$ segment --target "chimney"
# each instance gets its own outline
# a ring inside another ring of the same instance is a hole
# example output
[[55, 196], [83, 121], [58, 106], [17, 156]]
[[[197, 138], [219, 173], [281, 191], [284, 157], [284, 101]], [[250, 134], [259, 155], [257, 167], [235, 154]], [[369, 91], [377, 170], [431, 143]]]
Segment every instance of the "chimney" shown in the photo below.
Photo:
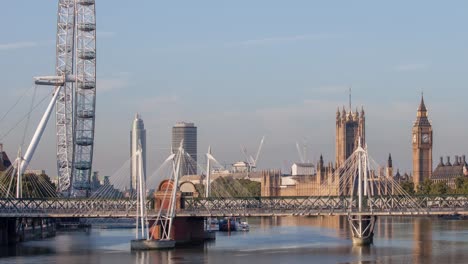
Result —
[[0, 143], [0, 152], [3, 152], [3, 145], [4, 144]]
[[465, 155], [462, 155], [462, 163], [465, 164], [466, 164], [466, 159]]
[[453, 166], [459, 166], [459, 160], [458, 155], [455, 155], [455, 160]]
[[447, 156], [447, 161], [446, 165], [449, 166], [451, 166], [452, 165], [450, 161], [450, 156]]
[[441, 155], [440, 160], [439, 166], [444, 166], [443, 158]]

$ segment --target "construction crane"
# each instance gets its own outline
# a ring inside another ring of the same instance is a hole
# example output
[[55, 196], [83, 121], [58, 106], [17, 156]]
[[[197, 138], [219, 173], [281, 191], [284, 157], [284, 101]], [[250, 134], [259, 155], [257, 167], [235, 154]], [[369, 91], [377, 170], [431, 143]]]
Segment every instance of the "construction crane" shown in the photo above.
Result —
[[301, 150], [301, 148], [298, 142], [296, 142], [296, 146], [299, 156], [301, 163], [305, 163], [306, 150], [305, 145], [303, 150]]
[[255, 159], [252, 155], [248, 155], [247, 150], [245, 147], [241, 147], [241, 149], [246, 159], [246, 163], [248, 164], [248, 171], [250, 172], [254, 170], [256, 168], [257, 164], [265, 138], [265, 136], [263, 136], [260, 142], [260, 143], [259, 147], [255, 156]]
[[296, 141], [296, 147], [299, 157], [301, 163], [309, 163], [310, 161], [310, 157], [308, 157], [309, 152], [310, 148], [309, 148], [310, 146], [308, 142], [307, 138], [303, 138], [301, 143], [298, 141]]

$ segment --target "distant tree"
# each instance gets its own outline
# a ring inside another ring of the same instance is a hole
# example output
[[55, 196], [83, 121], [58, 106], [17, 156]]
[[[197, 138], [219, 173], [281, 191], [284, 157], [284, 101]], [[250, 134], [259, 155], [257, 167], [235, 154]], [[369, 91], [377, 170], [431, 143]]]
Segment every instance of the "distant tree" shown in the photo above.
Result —
[[212, 196], [217, 197], [253, 197], [260, 196], [260, 189], [261, 191], [260, 183], [256, 182], [246, 179], [235, 179], [232, 177], [219, 177], [211, 183], [211, 190]]
[[425, 179], [418, 187], [418, 194], [421, 194], [426, 195], [431, 194], [432, 186], [433, 183], [432, 182], [430, 179]]
[[205, 188], [204, 184], [195, 184], [195, 188], [197, 192], [198, 192], [200, 197], [204, 197], [205, 195]]
[[448, 187], [445, 182], [439, 182], [431, 185], [431, 189], [430, 194], [435, 195], [440, 195], [447, 194], [448, 192]]
[[411, 195], [413, 195], [415, 192], [414, 187], [414, 183], [409, 181], [403, 181], [405, 182], [401, 182], [400, 185], [406, 193], [407, 193]]
[[468, 178], [463, 176], [460, 176], [455, 179], [455, 188], [454, 193], [459, 194], [468, 194]]
[[461, 191], [463, 187], [465, 180], [463, 176], [460, 176], [456, 178], [455, 181], [455, 187], [457, 191]]
[[[22, 189], [23, 197], [36, 198], [57, 197], [56, 186], [51, 182], [49, 177], [45, 174], [38, 175], [34, 174], [24, 174], [22, 178]], [[2, 186], [0, 193], [4, 198], [7, 194], [10, 196], [14, 196], [16, 191], [16, 184], [17, 182], [16, 175], [8, 175], [4, 174], [0, 176], [0, 186]]]
[[252, 197], [257, 197], [261, 196], [261, 185], [259, 182], [253, 181], [246, 179], [240, 179], [239, 181], [241, 185], [245, 187], [247, 190], [248, 194]]

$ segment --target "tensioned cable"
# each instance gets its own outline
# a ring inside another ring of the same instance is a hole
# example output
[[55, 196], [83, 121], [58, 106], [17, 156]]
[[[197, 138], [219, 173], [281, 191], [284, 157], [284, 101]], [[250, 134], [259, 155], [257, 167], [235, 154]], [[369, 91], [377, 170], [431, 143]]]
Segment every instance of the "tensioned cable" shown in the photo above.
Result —
[[9, 109], [9, 110], [6, 111], [4, 115], [0, 118], [0, 125], [1, 123], [8, 115], [25, 96], [29, 91], [29, 90], [33, 88], [34, 87], [29, 87], [31, 88], [25, 89], [25, 90], [21, 95]]
[[[253, 195], [249, 192], [248, 189], [241, 184], [237, 178], [236, 180], [233, 176], [230, 181], [225, 177], [222, 176], [212, 182], [214, 187], [220, 185], [217, 193], [214, 193], [214, 197], [230, 198], [235, 197], [248, 197]], [[204, 172], [207, 173], [205, 168], [203, 167], [191, 157], [189, 153], [186, 153], [185, 159], [189, 162], [185, 162], [186, 164], [195, 163], [202, 173]], [[215, 164], [213, 165], [218, 165], [220, 168], [225, 169], [216, 159], [211, 159]], [[223, 195], [218, 191], [223, 188], [223, 186], [229, 190], [224, 190]]]
[[[327, 190], [325, 196], [331, 198], [333, 191], [338, 191], [338, 195], [343, 196], [339, 194], [340, 190], [346, 190], [346, 188], [352, 186], [352, 184], [355, 180], [355, 175], [357, 171], [357, 165], [358, 153], [354, 152], [344, 163], [342, 166], [336, 169], [331, 176], [333, 181], [331, 184], [327, 181], [321, 184], [319, 188]], [[299, 214], [302, 214], [309, 210], [308, 209], [307, 206], [310, 205], [310, 200], [314, 200], [311, 202], [315, 204], [314, 199], [320, 199], [312, 194], [301, 204], [297, 210]], [[336, 189], [331, 187], [330, 185], [335, 185]]]
[[33, 110], [34, 104], [35, 99], [37, 91], [37, 85], [33, 86], [35, 87], [31, 101], [30, 108], [28, 114], [27, 113], [27, 118], [23, 135], [21, 143], [21, 147], [23, 148], [24, 147], [24, 143], [26, 136], [29, 127], [31, 114]]
[[5, 137], [6, 137], [22, 122], [26, 119], [28, 115], [44, 102], [53, 92], [51, 94], [47, 94], [44, 98], [40, 99], [42, 100], [36, 104], [31, 111], [30, 111], [24, 116], [11, 128], [5, 133], [0, 137], [0, 141], [3, 141]]

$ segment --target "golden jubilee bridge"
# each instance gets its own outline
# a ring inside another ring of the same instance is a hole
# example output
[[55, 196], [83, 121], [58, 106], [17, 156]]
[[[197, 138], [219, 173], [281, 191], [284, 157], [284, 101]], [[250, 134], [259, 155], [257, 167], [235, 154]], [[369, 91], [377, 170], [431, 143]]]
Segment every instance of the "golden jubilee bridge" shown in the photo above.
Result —
[[[6, 195], [0, 199], [0, 218], [16, 219], [37, 218], [48, 219], [61, 218], [134, 218], [140, 232], [136, 233], [139, 240], [162, 242], [155, 247], [172, 247], [175, 243], [173, 227], [178, 225], [177, 231], [193, 225], [203, 229], [202, 223], [205, 219], [217, 217], [282, 216], [346, 216], [351, 226], [353, 242], [357, 244], [372, 244], [374, 225], [377, 216], [419, 216], [442, 215], [468, 215], [468, 197], [464, 195], [409, 195], [393, 178], [378, 174], [375, 163], [368, 155], [366, 148], [359, 146], [356, 150], [334, 174], [331, 181], [324, 182], [320, 189], [330, 193], [321, 196], [293, 197], [234, 197], [226, 195], [226, 188], [236, 188], [233, 184], [217, 186], [209, 177], [205, 177], [204, 187], [206, 191], [205, 197], [198, 197], [181, 188], [180, 170], [183, 159], [191, 159], [190, 155], [186, 153], [181, 142], [180, 147], [167, 158], [158, 170], [165, 168], [166, 172], [159, 173], [163, 177], [145, 177], [141, 144], [136, 153], [138, 162], [137, 167], [137, 188], [124, 196], [116, 196], [117, 190], [128, 183], [128, 166], [124, 165], [118, 174], [111, 176], [114, 180], [106, 183], [88, 197], [17, 198], [12, 196], [9, 188], [0, 187], [0, 191]], [[44, 187], [45, 182], [31, 177], [28, 184], [42, 190], [30, 190], [30, 194], [43, 193], [53, 197], [53, 190]], [[154, 181], [158, 182], [158, 187], [153, 193], [146, 186], [155, 186]], [[207, 154], [208, 160], [216, 162], [212, 154]], [[211, 171], [210, 161], [205, 171]], [[12, 177], [9, 182], [15, 182]]]
[[[174, 217], [216, 217], [239, 216], [308, 216], [335, 215], [339, 216], [356, 215], [400, 216], [450, 215], [455, 214], [468, 215], [468, 197], [464, 195], [446, 195], [442, 196], [432, 195], [423, 196], [419, 195], [410, 197], [400, 196], [379, 196], [366, 200], [360, 212], [357, 207], [358, 197], [335, 196], [317, 197], [273, 197], [187, 198], [182, 199], [177, 207]], [[133, 218], [137, 216], [137, 201], [133, 199], [102, 199], [96, 200], [84, 198], [79, 199], [61, 198], [0, 198], [0, 217], [41, 217], [64, 218], [68, 217], [91, 218]], [[155, 198], [145, 202], [148, 218], [157, 217], [159, 213], [167, 214], [167, 210], [158, 211]]]

